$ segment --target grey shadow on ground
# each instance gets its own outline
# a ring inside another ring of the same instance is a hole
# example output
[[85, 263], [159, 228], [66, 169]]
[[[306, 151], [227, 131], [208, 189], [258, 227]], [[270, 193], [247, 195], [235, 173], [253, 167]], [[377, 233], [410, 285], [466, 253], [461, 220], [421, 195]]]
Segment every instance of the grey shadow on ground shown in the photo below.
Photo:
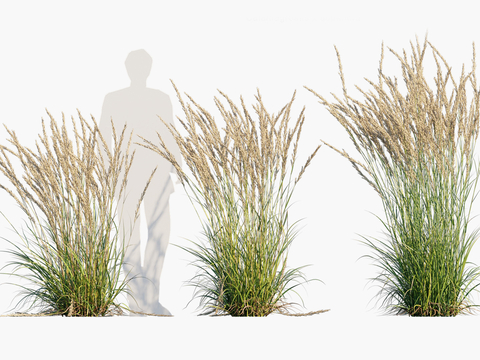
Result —
[[[125, 62], [126, 68], [131, 81], [130, 86], [107, 94], [104, 99], [99, 126], [102, 134], [110, 147], [112, 140], [111, 118], [118, 136], [126, 123], [128, 135], [133, 129], [133, 135], [130, 151], [135, 150], [134, 160], [128, 175], [126, 198], [118, 199], [118, 209], [122, 210], [119, 233], [121, 237], [130, 238], [126, 251], [123, 269], [125, 274], [138, 277], [128, 283], [133, 296], [128, 296], [129, 308], [135, 311], [165, 315], [171, 313], [159, 303], [160, 280], [170, 234], [170, 219], [169, 198], [174, 189], [170, 174], [175, 172], [173, 166], [158, 154], [133, 143], [143, 141], [137, 136], [139, 135], [159, 145], [157, 132], [161, 135], [167, 146], [177, 159], [181, 160], [180, 151], [169, 131], [159, 118], [160, 117], [167, 122], [173, 123], [173, 109], [169, 96], [160, 90], [148, 88], [145, 83], [152, 67], [152, 58], [144, 49], [129, 52]], [[130, 225], [133, 221], [135, 211], [142, 192], [155, 166], [157, 170], [146, 193], [142, 204], [148, 229], [148, 236], [142, 265], [140, 232], [141, 216], [131, 230]], [[127, 141], [121, 150], [125, 153]]]

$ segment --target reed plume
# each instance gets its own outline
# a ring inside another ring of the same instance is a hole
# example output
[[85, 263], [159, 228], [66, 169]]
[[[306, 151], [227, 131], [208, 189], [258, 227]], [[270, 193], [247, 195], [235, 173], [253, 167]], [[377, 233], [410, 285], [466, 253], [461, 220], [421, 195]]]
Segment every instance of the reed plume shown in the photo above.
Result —
[[[411, 43], [411, 55], [409, 59], [405, 50], [401, 54], [389, 49], [400, 63], [406, 93], [402, 92], [396, 78], [388, 76], [383, 72], [384, 48], [382, 44], [377, 83], [366, 79], [372, 89], [368, 91], [355, 86], [363, 96], [363, 101], [352, 98], [347, 91], [339, 52], [336, 48], [344, 97], [333, 95], [335, 102], [330, 102], [313, 90], [308, 88], [344, 128], [363, 159], [359, 162], [346, 152], [324, 142], [328, 146], [347, 158], [363, 179], [367, 181], [381, 197], [386, 217], [382, 222], [389, 237], [386, 241], [374, 239], [365, 241], [377, 255], [370, 257], [378, 263], [382, 273], [375, 279], [381, 283], [385, 306], [415, 316], [453, 316], [469, 307], [468, 299], [478, 275], [478, 267], [467, 267], [467, 258], [477, 238], [477, 230], [467, 236], [467, 228], [478, 177], [478, 166], [473, 153], [478, 136], [480, 94], [476, 81], [475, 45], [473, 45], [472, 71], [466, 72], [463, 66], [459, 80], [454, 80], [451, 67], [437, 49], [425, 38], [424, 45]], [[435, 86], [431, 88], [424, 75], [424, 63], [427, 48], [431, 49], [436, 66]], [[468, 97], [467, 85], [471, 85], [471, 102]]]
[[[18, 245], [12, 240], [13, 250], [7, 251], [16, 259], [8, 264], [14, 267], [13, 273], [29, 280], [29, 285], [23, 287], [23, 297], [18, 304], [25, 303], [67, 316], [100, 316], [108, 314], [119, 305], [114, 301], [120, 293], [127, 290], [128, 275], [120, 282], [120, 273], [124, 255], [124, 243], [118, 241], [118, 230], [115, 221], [118, 206], [114, 202], [116, 192], [122, 194], [125, 188], [127, 177], [134, 155], [128, 150], [121, 154], [121, 145], [126, 139], [125, 129], [118, 135], [113, 128], [114, 145], [112, 150], [108, 149], [94, 118], [90, 125], [78, 111], [79, 123], [72, 116], [73, 141], [69, 135], [63, 114], [61, 127], [47, 111], [50, 121], [50, 135], [42, 118], [42, 131], [33, 149], [23, 146], [15, 131], [8, 129], [10, 147], [0, 145], [0, 170], [10, 182], [11, 188], [0, 183], [0, 187], [13, 197], [26, 216], [27, 230], [16, 231], [24, 244]], [[17, 174], [15, 162], [19, 163], [23, 173]], [[19, 269], [26, 269], [26, 274], [17, 274]]]
[[178, 119], [188, 135], [182, 136], [176, 127], [162, 120], [173, 136], [192, 175], [187, 175], [158, 134], [159, 146], [143, 138], [143, 146], [153, 150], [173, 164], [182, 183], [194, 205], [198, 204], [203, 212], [202, 222], [207, 244], [198, 244], [196, 249], [185, 249], [195, 257], [199, 272], [192, 282], [198, 289], [198, 293], [208, 312], [225, 313], [235, 316], [265, 316], [285, 306], [284, 295], [299, 284], [288, 285], [304, 277], [298, 269], [287, 269], [286, 265], [288, 248], [296, 234], [294, 226], [288, 223], [288, 209], [293, 190], [320, 147], [311, 154], [295, 179], [292, 178], [301, 133], [305, 118], [303, 109], [291, 129], [289, 124], [291, 107], [295, 96], [275, 115], [267, 112], [257, 88], [255, 118], [249, 112], [241, 96], [239, 107], [225, 94], [219, 90], [225, 102], [215, 97], [215, 104], [225, 122], [225, 128], [219, 129], [213, 116], [187, 95], [191, 103], [185, 103], [176, 87], [172, 82], [185, 115], [186, 120]]

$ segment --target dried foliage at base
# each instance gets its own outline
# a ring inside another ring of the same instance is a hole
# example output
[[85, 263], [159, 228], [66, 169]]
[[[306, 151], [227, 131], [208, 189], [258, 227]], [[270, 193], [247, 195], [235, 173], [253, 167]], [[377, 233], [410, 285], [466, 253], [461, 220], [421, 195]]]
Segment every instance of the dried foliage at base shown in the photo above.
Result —
[[199, 272], [192, 282], [198, 289], [197, 294], [208, 309], [207, 313], [227, 313], [234, 316], [265, 316], [286, 306], [283, 302], [286, 293], [293, 290], [304, 279], [300, 269], [287, 269], [287, 255], [289, 246], [296, 235], [295, 226], [288, 223], [288, 208], [294, 187], [317, 152], [318, 147], [310, 156], [294, 180], [292, 176], [304, 119], [303, 109], [292, 129], [289, 128], [290, 111], [294, 98], [276, 115], [271, 115], [266, 111], [259, 93], [256, 97], [258, 104], [254, 107], [258, 120], [251, 117], [241, 97], [241, 108], [237, 107], [224, 93], [220, 92], [228, 106], [215, 97], [215, 103], [227, 126], [222, 131], [218, 128], [213, 116], [187, 95], [193, 105], [184, 103], [175, 85], [174, 86], [186, 117], [181, 123], [188, 134], [183, 137], [174, 126], [164, 122], [174, 137], [191, 172], [192, 178], [184, 172], [159, 135], [159, 146], [144, 139], [144, 146], [156, 152], [173, 164], [181, 181], [192, 201], [198, 204], [203, 213], [202, 219], [206, 245], [197, 244], [195, 249], [185, 249], [195, 257]]
[[[113, 151], [108, 149], [93, 117], [91, 126], [78, 112], [80, 128], [73, 118], [74, 140], [69, 139], [64, 116], [61, 129], [49, 112], [51, 136], [48, 134], [42, 118], [43, 132], [36, 143], [36, 149], [32, 150], [22, 145], [14, 131], [7, 129], [12, 147], [0, 146], [0, 170], [14, 187], [0, 186], [14, 198], [27, 218], [25, 222], [27, 228], [16, 232], [24, 244], [17, 245], [14, 241], [9, 241], [14, 248], [8, 252], [16, 259], [8, 264], [14, 267], [13, 273], [28, 280], [29, 284], [23, 287], [23, 297], [18, 304], [24, 303], [67, 316], [105, 316], [118, 306], [114, 301], [121, 292], [127, 291], [128, 276], [121, 282], [119, 278], [124, 255], [124, 241], [118, 241], [118, 230], [114, 220], [116, 215], [115, 194], [122, 194], [125, 188], [128, 172], [133, 160], [133, 154], [120, 152], [121, 146], [125, 139], [125, 127], [119, 137], [113, 128], [114, 140]], [[16, 174], [14, 161], [19, 161], [23, 171], [22, 175]], [[24, 268], [27, 273], [16, 273]]]
[[[376, 255], [372, 257], [382, 271], [377, 278], [382, 287], [380, 294], [386, 295], [384, 304], [416, 316], [453, 316], [469, 307], [467, 300], [478, 277], [478, 268], [467, 267], [467, 258], [477, 238], [477, 230], [467, 236], [467, 226], [470, 219], [470, 211], [479, 174], [475, 167], [474, 151], [479, 129], [480, 94], [476, 81], [474, 47], [472, 70], [466, 74], [463, 67], [460, 79], [455, 82], [450, 66], [434, 46], [425, 39], [423, 46], [411, 44], [412, 56], [408, 59], [405, 49], [402, 56], [389, 49], [400, 62], [407, 93], [403, 95], [396, 79], [385, 75], [382, 70], [384, 55], [382, 46], [378, 83], [367, 80], [374, 90], [366, 91], [356, 87], [364, 96], [364, 101], [354, 100], [347, 92], [339, 53], [337, 52], [343, 89], [343, 99], [334, 95], [335, 103], [328, 102], [325, 98], [308, 88], [346, 130], [364, 162], [357, 161], [345, 152], [325, 143], [348, 159], [361, 176], [381, 195], [386, 217], [382, 222], [389, 237], [386, 241], [365, 239], [365, 243], [373, 249]], [[431, 49], [437, 69], [433, 90], [425, 79], [423, 66], [427, 47]], [[467, 97], [469, 83], [473, 96], [469, 104]]]

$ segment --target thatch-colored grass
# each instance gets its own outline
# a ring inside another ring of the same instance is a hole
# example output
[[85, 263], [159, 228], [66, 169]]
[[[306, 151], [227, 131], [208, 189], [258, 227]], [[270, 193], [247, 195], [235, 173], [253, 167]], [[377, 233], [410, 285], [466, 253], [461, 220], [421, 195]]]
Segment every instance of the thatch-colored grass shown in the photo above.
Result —
[[[407, 313], [413, 316], [453, 316], [470, 307], [469, 296], [478, 285], [479, 267], [468, 266], [467, 259], [477, 238], [477, 231], [467, 235], [467, 228], [479, 174], [474, 152], [479, 129], [480, 92], [477, 86], [475, 72], [475, 46], [473, 50], [472, 70], [466, 74], [463, 67], [460, 79], [454, 80], [450, 66], [436, 48], [426, 38], [422, 47], [417, 40], [416, 45], [411, 44], [412, 56], [408, 59], [405, 49], [402, 56], [389, 48], [391, 52], [400, 62], [407, 94], [403, 95], [396, 78], [388, 77], [382, 70], [384, 57], [383, 44], [377, 83], [367, 80], [373, 89], [368, 91], [357, 88], [364, 95], [364, 101], [354, 99], [347, 93], [339, 52], [337, 51], [344, 98], [333, 95], [337, 102], [330, 102], [309, 88], [344, 128], [363, 159], [363, 163], [328, 143], [324, 143], [348, 159], [361, 176], [375, 189], [382, 199], [386, 220], [382, 221], [388, 236], [388, 240], [365, 239], [365, 243], [373, 250], [375, 255], [370, 256], [377, 264], [381, 271], [378, 277], [385, 306], [389, 309]], [[437, 70], [434, 80], [435, 87], [431, 88], [424, 75], [424, 60], [427, 48], [431, 49]], [[467, 96], [469, 83], [471, 85], [472, 97], [470, 103]]]
[[[120, 273], [124, 255], [124, 243], [118, 239], [118, 231], [115, 221], [117, 206], [114, 201], [116, 192], [121, 195], [124, 191], [128, 174], [134, 155], [129, 152], [130, 139], [126, 138], [125, 129], [118, 135], [113, 128], [114, 140], [113, 150], [108, 149], [93, 117], [90, 125], [78, 112], [79, 124], [72, 118], [74, 137], [69, 136], [64, 117], [61, 128], [47, 111], [50, 121], [50, 135], [42, 118], [43, 131], [33, 150], [23, 145], [13, 130], [8, 129], [10, 147], [0, 146], [0, 170], [10, 182], [11, 187], [0, 183], [0, 187], [14, 198], [26, 217], [25, 221], [26, 227], [20, 231], [15, 230], [22, 242], [9, 241], [13, 248], [8, 251], [15, 259], [6, 265], [14, 268], [12, 273], [28, 280], [27, 285], [22, 285], [22, 297], [17, 305], [25, 304], [67, 316], [100, 316], [108, 314], [119, 305], [114, 301], [120, 293], [128, 290], [129, 274], [120, 282]], [[128, 140], [128, 148], [125, 154], [120, 151], [122, 143]], [[18, 175], [13, 162], [19, 162], [23, 172]]]
[[276, 115], [270, 115], [264, 107], [260, 93], [256, 96], [258, 103], [255, 107], [256, 118], [251, 116], [241, 97], [241, 107], [237, 107], [225, 93], [220, 92], [227, 104], [215, 97], [215, 103], [226, 124], [225, 129], [219, 129], [212, 115], [187, 95], [192, 104], [185, 104], [174, 84], [174, 86], [187, 120], [178, 119], [188, 134], [184, 137], [175, 127], [162, 120], [176, 140], [191, 174], [184, 172], [159, 135], [159, 146], [144, 139], [144, 146], [156, 152], [173, 164], [183, 185], [197, 209], [203, 225], [203, 233], [207, 242], [186, 250], [195, 257], [198, 274], [191, 281], [197, 288], [197, 294], [209, 313], [225, 313], [234, 316], [265, 316], [287, 305], [284, 301], [285, 294], [293, 290], [304, 278], [299, 269], [287, 269], [288, 249], [296, 235], [295, 225], [288, 222], [288, 211], [293, 190], [319, 148], [313, 152], [294, 180], [293, 171], [302, 127], [305, 119], [303, 109], [291, 130], [289, 126], [290, 111], [294, 98]]

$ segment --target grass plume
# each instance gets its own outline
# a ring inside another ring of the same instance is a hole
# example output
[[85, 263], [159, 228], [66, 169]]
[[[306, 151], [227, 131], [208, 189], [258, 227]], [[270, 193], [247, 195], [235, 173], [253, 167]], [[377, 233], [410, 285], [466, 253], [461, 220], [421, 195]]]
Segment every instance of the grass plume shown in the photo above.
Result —
[[200, 217], [207, 242], [186, 250], [196, 258], [195, 264], [199, 271], [191, 281], [198, 289], [197, 294], [207, 309], [206, 313], [225, 313], [234, 316], [265, 316], [285, 306], [284, 297], [286, 293], [293, 290], [304, 278], [299, 269], [287, 269], [288, 249], [296, 235], [295, 224], [288, 223], [288, 211], [293, 190], [318, 150], [314, 150], [294, 180], [293, 172], [300, 136], [305, 118], [303, 109], [293, 127], [289, 128], [290, 112], [295, 94], [287, 105], [276, 115], [267, 113], [258, 90], [256, 97], [257, 103], [254, 107], [256, 119], [249, 112], [242, 98], [239, 108], [227, 95], [220, 91], [224, 102], [215, 97], [215, 103], [227, 127], [219, 129], [212, 115], [188, 96], [190, 103], [185, 103], [176, 87], [172, 82], [185, 115], [185, 120], [178, 119], [188, 134], [183, 137], [176, 128], [162, 120], [173, 136], [190, 171], [190, 176], [185, 173], [160, 136], [158, 146], [144, 139], [144, 146], [156, 152], [173, 164], [181, 181], [191, 200], [199, 206], [203, 213]]
[[[23, 297], [18, 304], [27, 303], [32, 307], [37, 307], [68, 316], [106, 316], [119, 305], [114, 301], [121, 292], [127, 291], [128, 275], [120, 282], [120, 273], [124, 255], [124, 241], [118, 241], [118, 230], [114, 220], [117, 213], [115, 194], [122, 194], [125, 188], [127, 177], [134, 155], [128, 150], [122, 154], [120, 150], [124, 140], [130, 144], [132, 135], [127, 140], [125, 129], [118, 135], [113, 128], [113, 150], [108, 149], [93, 117], [90, 125], [78, 111], [79, 123], [72, 118], [74, 138], [69, 137], [64, 116], [60, 127], [47, 110], [50, 121], [50, 135], [42, 118], [42, 131], [33, 150], [23, 146], [14, 131], [8, 129], [10, 147], [0, 146], [0, 170], [10, 182], [12, 188], [0, 184], [1, 188], [13, 197], [27, 218], [25, 222], [27, 228], [17, 232], [23, 243], [19, 244], [9, 240], [14, 249], [7, 251], [15, 258], [6, 266], [14, 266], [13, 274], [28, 279], [28, 285], [22, 286]], [[17, 174], [11, 159], [19, 162], [23, 174]], [[16, 273], [21, 269], [26, 269], [26, 274]]]
[[[371, 257], [382, 271], [376, 279], [380, 282], [385, 307], [414, 316], [454, 316], [470, 307], [469, 296], [475, 287], [480, 269], [468, 265], [467, 259], [477, 238], [477, 231], [466, 234], [479, 173], [474, 151], [478, 135], [480, 95], [475, 76], [475, 46], [473, 45], [472, 71], [466, 73], [464, 67], [457, 82], [453, 77], [451, 68], [436, 48], [425, 38], [424, 45], [411, 43], [411, 55], [409, 59], [405, 50], [401, 54], [389, 49], [400, 63], [407, 94], [402, 94], [396, 78], [388, 77], [383, 71], [384, 47], [382, 47], [377, 83], [367, 80], [372, 90], [366, 91], [356, 87], [364, 97], [364, 102], [354, 99], [347, 92], [339, 53], [336, 47], [344, 98], [333, 95], [336, 102], [330, 102], [313, 90], [309, 89], [345, 129], [364, 162], [356, 160], [344, 151], [325, 143], [350, 161], [361, 177], [369, 183], [381, 197], [386, 217], [382, 222], [388, 235], [388, 240], [365, 239], [365, 243], [376, 253]], [[428, 47], [432, 52], [437, 71], [434, 80], [434, 88], [430, 87], [424, 75], [424, 61]], [[469, 103], [467, 85], [471, 85], [472, 97]]]

